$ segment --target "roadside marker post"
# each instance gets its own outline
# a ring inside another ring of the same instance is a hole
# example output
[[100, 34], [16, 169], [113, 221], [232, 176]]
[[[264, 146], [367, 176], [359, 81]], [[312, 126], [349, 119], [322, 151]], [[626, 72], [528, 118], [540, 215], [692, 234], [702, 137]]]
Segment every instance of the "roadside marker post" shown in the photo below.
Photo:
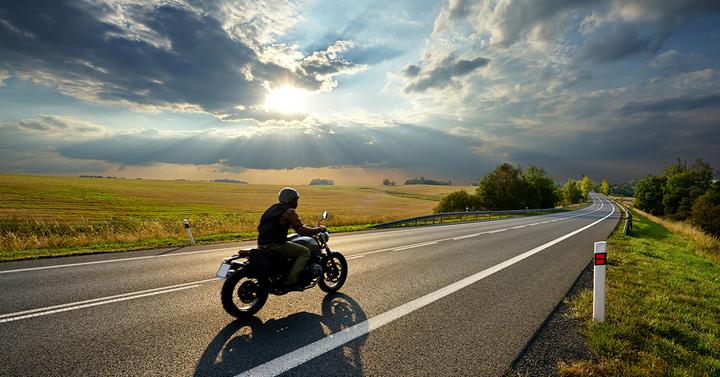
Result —
[[606, 274], [606, 241], [594, 242], [594, 259], [593, 300], [593, 320], [596, 322], [604, 322], [605, 318], [605, 296]]
[[187, 219], [183, 219], [183, 223], [189, 238], [192, 245], [195, 245], [195, 241], [190, 228], [189, 220]]

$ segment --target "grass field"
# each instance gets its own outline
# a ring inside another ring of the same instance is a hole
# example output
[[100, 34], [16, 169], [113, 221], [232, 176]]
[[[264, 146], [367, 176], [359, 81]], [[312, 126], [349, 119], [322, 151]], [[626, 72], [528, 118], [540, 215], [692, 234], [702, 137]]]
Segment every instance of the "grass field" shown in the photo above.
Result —
[[567, 376], [720, 376], [720, 241], [696, 231], [686, 224], [669, 222], [634, 211], [634, 229], [629, 236], [622, 235], [622, 227], [608, 239], [608, 253], [606, 322], [602, 324], [592, 322], [592, 294], [588, 289], [570, 302], [574, 315], [586, 324], [585, 335], [591, 348], [599, 358], [598, 362], [580, 362], [560, 365], [560, 374]]
[[[172, 181], [0, 175], [0, 261], [54, 255], [180, 245], [188, 243], [182, 224], [183, 217], [190, 219], [195, 238], [200, 242], [219, 242], [254, 238], [258, 220], [262, 212], [277, 199], [277, 194], [282, 186], [272, 185], [236, 184], [190, 181]], [[326, 224], [334, 231], [359, 229], [366, 225], [430, 213], [444, 194], [458, 190], [458, 186], [436, 186], [415, 185], [390, 187], [330, 186], [296, 186], [301, 195], [299, 212], [306, 223], [316, 222], [324, 209], [331, 214]]]

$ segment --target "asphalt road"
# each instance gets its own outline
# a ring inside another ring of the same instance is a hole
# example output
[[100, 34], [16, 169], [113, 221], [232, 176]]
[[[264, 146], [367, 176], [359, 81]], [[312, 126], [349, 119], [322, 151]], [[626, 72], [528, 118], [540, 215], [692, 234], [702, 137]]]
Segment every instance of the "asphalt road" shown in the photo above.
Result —
[[607, 239], [621, 213], [606, 199], [596, 195], [588, 208], [565, 213], [497, 221], [332, 235], [328, 245], [344, 253], [349, 261], [349, 278], [341, 293], [327, 296], [319, 289], [271, 297], [254, 320], [238, 321], [224, 312], [219, 301], [220, 281], [213, 279], [221, 259], [238, 247], [250, 247], [252, 243], [48, 259], [0, 264], [0, 375], [17, 376], [156, 376], [317, 375], [502, 375], [592, 258], [593, 242]]

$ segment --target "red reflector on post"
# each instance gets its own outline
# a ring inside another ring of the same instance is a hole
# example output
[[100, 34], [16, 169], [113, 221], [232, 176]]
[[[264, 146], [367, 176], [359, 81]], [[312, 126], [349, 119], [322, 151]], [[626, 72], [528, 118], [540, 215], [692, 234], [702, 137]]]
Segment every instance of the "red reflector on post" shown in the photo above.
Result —
[[599, 254], [594, 254], [594, 265], [605, 265], [606, 263], [606, 253], [597, 253]]

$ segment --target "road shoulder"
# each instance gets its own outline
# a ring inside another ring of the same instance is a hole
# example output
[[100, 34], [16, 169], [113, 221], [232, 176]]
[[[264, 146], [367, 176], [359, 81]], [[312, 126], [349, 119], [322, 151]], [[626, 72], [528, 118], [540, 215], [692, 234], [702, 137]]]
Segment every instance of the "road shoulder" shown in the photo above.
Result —
[[592, 287], [592, 266], [588, 265], [579, 276], [572, 287], [535, 334], [515, 360], [506, 375], [517, 376], [558, 376], [558, 365], [561, 361], [566, 363], [583, 360], [594, 360], [595, 357], [586, 344], [585, 340], [580, 333], [582, 325], [578, 320], [570, 315], [570, 308], [567, 302], [584, 290]]

